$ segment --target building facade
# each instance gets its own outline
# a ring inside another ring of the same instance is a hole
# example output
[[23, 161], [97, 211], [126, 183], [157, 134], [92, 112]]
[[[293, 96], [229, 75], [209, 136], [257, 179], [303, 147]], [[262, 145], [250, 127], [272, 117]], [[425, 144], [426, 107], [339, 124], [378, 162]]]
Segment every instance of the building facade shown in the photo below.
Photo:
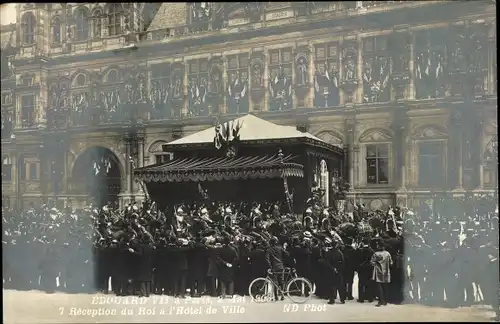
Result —
[[[228, 120], [250, 112], [278, 124], [295, 125], [346, 151], [345, 177], [351, 185], [351, 196], [375, 209], [394, 204], [414, 206], [441, 194], [493, 193], [497, 187], [497, 123], [496, 26], [495, 1], [458, 2], [440, 1], [357, 1], [351, 2], [188, 3], [138, 4], [17, 4], [17, 23], [2, 27], [2, 82], [1, 97], [2, 119], [2, 202], [19, 208], [52, 200], [78, 204], [84, 201], [88, 191], [109, 190], [121, 203], [144, 196], [141, 187], [132, 178], [132, 169], [173, 158], [161, 150], [162, 144], [213, 125], [219, 120]], [[106, 189], [89, 183], [102, 183], [99, 177], [106, 178]], [[318, 181], [330, 181], [324, 170]]]

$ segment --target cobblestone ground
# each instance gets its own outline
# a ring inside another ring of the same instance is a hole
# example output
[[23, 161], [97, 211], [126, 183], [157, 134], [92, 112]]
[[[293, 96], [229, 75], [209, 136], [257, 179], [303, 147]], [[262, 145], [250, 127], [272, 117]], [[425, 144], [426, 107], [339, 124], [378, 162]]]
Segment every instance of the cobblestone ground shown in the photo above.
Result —
[[372, 321], [493, 321], [495, 315], [490, 309], [483, 307], [472, 307], [453, 309], [430, 307], [419, 305], [393, 305], [377, 308], [371, 303], [360, 304], [354, 301], [349, 301], [345, 304], [327, 305], [323, 300], [313, 299], [302, 305], [293, 304], [287, 300], [263, 304], [251, 302], [249, 297], [236, 297], [232, 299], [203, 298], [175, 300], [171, 297], [152, 296], [148, 298], [116, 297], [109, 295], [94, 295], [82, 294], [70, 295], [62, 293], [48, 294], [37, 291], [23, 291], [3, 290], [4, 323], [109, 323], [134, 323], [145, 322], [168, 323], [209, 322], [225, 323], [232, 322], [319, 322]]

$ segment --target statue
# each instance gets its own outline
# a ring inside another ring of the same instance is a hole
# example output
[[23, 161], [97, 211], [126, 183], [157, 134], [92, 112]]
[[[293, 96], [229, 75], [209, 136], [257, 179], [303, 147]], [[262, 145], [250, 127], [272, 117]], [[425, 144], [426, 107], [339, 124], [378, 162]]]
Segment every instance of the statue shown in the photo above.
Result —
[[264, 83], [263, 82], [263, 67], [261, 64], [257, 63], [254, 63], [252, 67], [252, 87], [258, 89], [262, 87]]
[[213, 94], [219, 94], [221, 93], [222, 83], [220, 70], [216, 67], [212, 69], [211, 73], [210, 92]]
[[299, 86], [305, 86], [308, 82], [308, 65], [307, 61], [305, 57], [301, 56], [298, 61], [296, 71], [296, 84]]
[[177, 99], [181, 99], [183, 96], [182, 84], [183, 82], [182, 77], [183, 79], [183, 74], [182, 74], [178, 72], [176, 73], [174, 73], [173, 82], [173, 98]]
[[355, 61], [355, 57], [349, 56], [347, 57], [346, 58], [346, 62], [344, 66], [344, 80], [355, 80], [356, 78], [356, 73], [355, 68], [356, 70]]

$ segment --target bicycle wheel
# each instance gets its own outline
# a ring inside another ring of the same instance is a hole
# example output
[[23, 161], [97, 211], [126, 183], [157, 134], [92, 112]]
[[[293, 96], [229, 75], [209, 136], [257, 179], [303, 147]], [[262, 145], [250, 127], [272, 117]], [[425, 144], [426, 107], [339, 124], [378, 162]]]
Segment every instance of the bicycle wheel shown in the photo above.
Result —
[[301, 277], [297, 277], [289, 281], [287, 285], [286, 293], [288, 297], [292, 302], [301, 304], [307, 302], [311, 298], [312, 292], [312, 284], [306, 279]]
[[266, 278], [261, 277], [255, 279], [250, 283], [249, 288], [249, 294], [253, 302], [259, 303], [263, 303], [275, 300], [274, 299], [274, 290], [276, 289], [272, 281]]

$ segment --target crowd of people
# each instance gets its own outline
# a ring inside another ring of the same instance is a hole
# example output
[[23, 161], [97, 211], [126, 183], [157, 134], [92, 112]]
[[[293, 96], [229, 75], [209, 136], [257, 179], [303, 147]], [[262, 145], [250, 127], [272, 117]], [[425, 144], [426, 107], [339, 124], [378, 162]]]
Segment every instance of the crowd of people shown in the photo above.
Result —
[[490, 283], [498, 283], [498, 212], [491, 201], [478, 204], [476, 199], [460, 204], [449, 199], [431, 208], [426, 205], [415, 213], [406, 209], [388, 207], [386, 211], [369, 211], [360, 203], [349, 213], [322, 206], [319, 199], [312, 197], [302, 216], [283, 212], [286, 207], [277, 202], [241, 203], [199, 201], [195, 203], [169, 207], [163, 212], [151, 201], [131, 204], [122, 209], [113, 209], [109, 207], [59, 210], [45, 206], [19, 213], [3, 209], [3, 275], [5, 288], [26, 290], [39, 289], [49, 292], [62, 291], [69, 293], [96, 292], [109, 293], [108, 288], [118, 296], [162, 294], [184, 297], [189, 294], [193, 297], [204, 295], [224, 297], [235, 295], [248, 295], [249, 285], [254, 278], [266, 276], [267, 271], [278, 272], [288, 267], [296, 269], [299, 276], [307, 278], [313, 285], [315, 295], [332, 303], [343, 303], [354, 299], [353, 286], [357, 275], [358, 302], [372, 302], [378, 300], [378, 307], [390, 303], [414, 302], [453, 307], [482, 303], [498, 307], [498, 287]]

